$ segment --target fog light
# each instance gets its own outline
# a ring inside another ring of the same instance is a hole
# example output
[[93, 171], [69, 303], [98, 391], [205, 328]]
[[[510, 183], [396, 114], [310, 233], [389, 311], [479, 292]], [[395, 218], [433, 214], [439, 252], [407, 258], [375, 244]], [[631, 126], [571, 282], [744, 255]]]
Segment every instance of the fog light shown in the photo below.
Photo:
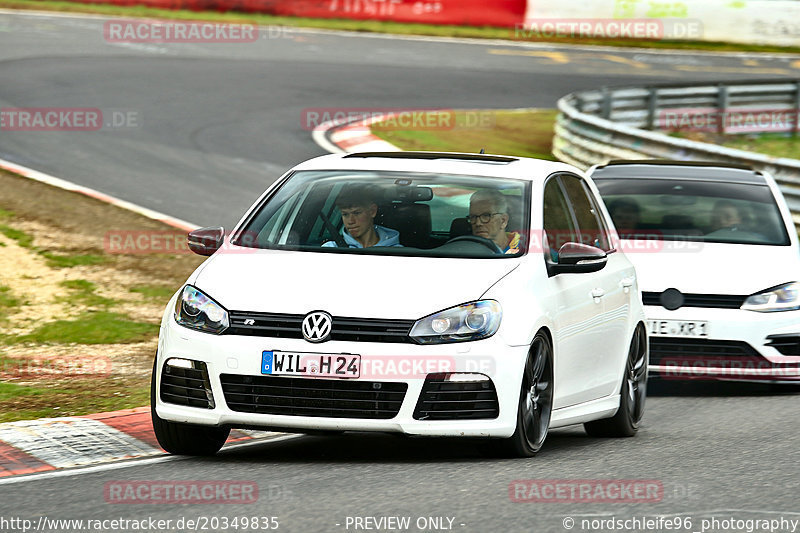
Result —
[[193, 369], [193, 361], [185, 359], [177, 358], [171, 358], [166, 361], [165, 365], [172, 367], [188, 369]]
[[483, 374], [475, 373], [450, 373], [445, 376], [445, 381], [454, 382], [477, 382], [490, 381], [489, 377]]

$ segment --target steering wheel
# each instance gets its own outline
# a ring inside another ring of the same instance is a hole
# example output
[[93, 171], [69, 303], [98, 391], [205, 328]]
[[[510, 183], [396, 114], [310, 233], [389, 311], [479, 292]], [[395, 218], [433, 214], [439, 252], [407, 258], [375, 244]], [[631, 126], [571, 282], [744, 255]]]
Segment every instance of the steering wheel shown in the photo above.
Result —
[[499, 247], [493, 240], [486, 238], [474, 235], [461, 235], [453, 238], [447, 241], [444, 245], [446, 245], [457, 242], [472, 242], [480, 244], [488, 248], [493, 252], [499, 254], [503, 253]]

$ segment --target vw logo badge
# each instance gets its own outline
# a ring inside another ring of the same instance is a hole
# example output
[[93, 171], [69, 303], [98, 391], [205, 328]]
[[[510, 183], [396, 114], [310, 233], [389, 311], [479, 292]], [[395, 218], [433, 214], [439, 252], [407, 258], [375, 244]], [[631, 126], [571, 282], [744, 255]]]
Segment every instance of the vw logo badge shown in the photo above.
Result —
[[310, 313], [303, 319], [301, 328], [303, 336], [308, 342], [322, 342], [328, 339], [332, 328], [332, 317], [327, 313], [323, 311], [316, 311]]

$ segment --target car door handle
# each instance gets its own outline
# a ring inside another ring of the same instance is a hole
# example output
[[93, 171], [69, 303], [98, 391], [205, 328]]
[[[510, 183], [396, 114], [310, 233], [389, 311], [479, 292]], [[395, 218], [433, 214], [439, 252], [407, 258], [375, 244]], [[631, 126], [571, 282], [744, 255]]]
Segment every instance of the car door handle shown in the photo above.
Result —
[[628, 288], [632, 287], [635, 281], [635, 277], [634, 276], [630, 276], [630, 277], [623, 278], [620, 282], [621, 286], [624, 288]]
[[594, 299], [598, 299], [604, 297], [605, 293], [604, 289], [600, 288], [596, 288], [591, 291], [591, 295]]

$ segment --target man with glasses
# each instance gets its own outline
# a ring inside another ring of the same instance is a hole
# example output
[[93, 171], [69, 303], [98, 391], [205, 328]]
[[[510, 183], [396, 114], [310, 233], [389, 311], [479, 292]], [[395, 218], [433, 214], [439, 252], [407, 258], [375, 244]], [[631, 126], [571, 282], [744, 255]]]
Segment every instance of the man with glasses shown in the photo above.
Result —
[[520, 240], [520, 233], [505, 231], [509, 221], [508, 204], [505, 196], [497, 190], [484, 189], [474, 192], [470, 199], [469, 215], [467, 217], [473, 235], [492, 240], [504, 254], [514, 254], [519, 252]]

